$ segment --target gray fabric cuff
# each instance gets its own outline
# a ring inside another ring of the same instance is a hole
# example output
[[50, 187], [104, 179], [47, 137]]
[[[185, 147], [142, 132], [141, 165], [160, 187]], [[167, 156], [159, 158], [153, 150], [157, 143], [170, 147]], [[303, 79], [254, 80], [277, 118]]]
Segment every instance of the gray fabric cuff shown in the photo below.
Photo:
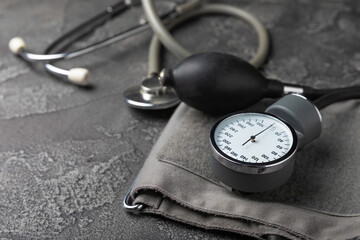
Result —
[[[352, 130], [348, 133], [342, 127], [334, 128], [333, 123], [340, 110], [345, 114], [356, 114], [358, 110], [355, 105], [350, 102], [330, 109], [325, 112], [324, 130], [321, 138], [298, 154], [294, 174], [288, 183], [274, 191], [259, 194], [241, 195], [230, 191], [220, 185], [212, 174], [209, 165], [210, 151], [208, 137], [211, 126], [217, 118], [206, 115], [183, 104], [178, 107], [147, 159], [134, 184], [130, 194], [133, 204], [140, 203], [147, 205], [142, 212], [157, 214], [182, 222], [207, 229], [223, 230], [260, 238], [266, 234], [277, 234], [292, 239], [350, 239], [360, 236], [360, 209], [359, 196], [360, 184], [358, 171], [360, 164], [356, 156], [345, 152], [358, 151], [356, 145], [351, 148], [346, 144], [352, 139], [345, 139], [341, 144], [341, 135], [336, 135], [338, 139], [327, 135], [341, 132], [346, 136], [350, 136]], [[342, 162], [338, 162], [332, 151], [343, 157]], [[259, 105], [258, 110], [263, 107]]]

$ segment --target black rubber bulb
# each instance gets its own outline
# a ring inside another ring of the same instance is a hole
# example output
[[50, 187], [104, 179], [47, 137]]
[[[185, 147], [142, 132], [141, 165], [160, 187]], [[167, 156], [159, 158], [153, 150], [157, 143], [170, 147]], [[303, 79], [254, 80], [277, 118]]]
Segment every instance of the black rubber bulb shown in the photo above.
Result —
[[216, 114], [238, 111], [255, 103], [266, 97], [280, 97], [283, 93], [283, 84], [278, 81], [265, 78], [257, 69], [247, 62], [233, 55], [221, 53], [201, 53], [190, 56], [181, 62], [172, 70], [168, 69], [163, 70], [159, 79], [162, 85], [172, 87], [182, 101], [192, 107], [205, 112]]

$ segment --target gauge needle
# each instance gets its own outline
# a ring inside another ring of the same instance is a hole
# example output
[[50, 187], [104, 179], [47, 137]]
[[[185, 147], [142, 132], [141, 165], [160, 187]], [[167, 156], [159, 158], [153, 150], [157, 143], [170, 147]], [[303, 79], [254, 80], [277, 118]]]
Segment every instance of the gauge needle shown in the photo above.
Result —
[[253, 142], [255, 142], [256, 135], [257, 136], [264, 132], [275, 124], [274, 122], [273, 124], [272, 124], [265, 129], [254, 135], [250, 136], [250, 137], [247, 141], [242, 144], [242, 146], [243, 146], [250, 141]]

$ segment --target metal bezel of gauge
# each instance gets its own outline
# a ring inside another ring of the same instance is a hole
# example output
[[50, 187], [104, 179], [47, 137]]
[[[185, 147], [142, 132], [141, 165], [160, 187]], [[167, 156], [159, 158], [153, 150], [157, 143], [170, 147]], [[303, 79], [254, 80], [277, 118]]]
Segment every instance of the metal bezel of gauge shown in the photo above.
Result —
[[[271, 190], [285, 183], [290, 177], [293, 171], [294, 161], [294, 156], [296, 152], [298, 144], [298, 140], [297, 135], [292, 126], [272, 114], [256, 112], [237, 112], [225, 116], [216, 122], [212, 128], [210, 134], [210, 141], [213, 154], [211, 162], [211, 166], [215, 175], [220, 181], [220, 182], [233, 189], [243, 192], [259, 192]], [[234, 158], [219, 148], [215, 139], [215, 132], [220, 124], [230, 118], [234, 118], [241, 115], [257, 115], [271, 119], [278, 123], [282, 124], [291, 131], [292, 144], [287, 153], [279, 158], [268, 162], [256, 163], [245, 162]]]

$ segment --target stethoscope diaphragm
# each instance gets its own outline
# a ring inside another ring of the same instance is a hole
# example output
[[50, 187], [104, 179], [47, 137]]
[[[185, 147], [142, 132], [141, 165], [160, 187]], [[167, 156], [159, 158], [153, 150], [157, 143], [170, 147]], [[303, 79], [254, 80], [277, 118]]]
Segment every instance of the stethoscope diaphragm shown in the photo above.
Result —
[[139, 109], [147, 109], [156, 110], [167, 109], [175, 106], [179, 104], [180, 100], [172, 88], [162, 86], [159, 81], [156, 75], [152, 75], [154, 76], [147, 78], [143, 80], [140, 86], [134, 86], [128, 89], [123, 93], [125, 100], [131, 107]]

